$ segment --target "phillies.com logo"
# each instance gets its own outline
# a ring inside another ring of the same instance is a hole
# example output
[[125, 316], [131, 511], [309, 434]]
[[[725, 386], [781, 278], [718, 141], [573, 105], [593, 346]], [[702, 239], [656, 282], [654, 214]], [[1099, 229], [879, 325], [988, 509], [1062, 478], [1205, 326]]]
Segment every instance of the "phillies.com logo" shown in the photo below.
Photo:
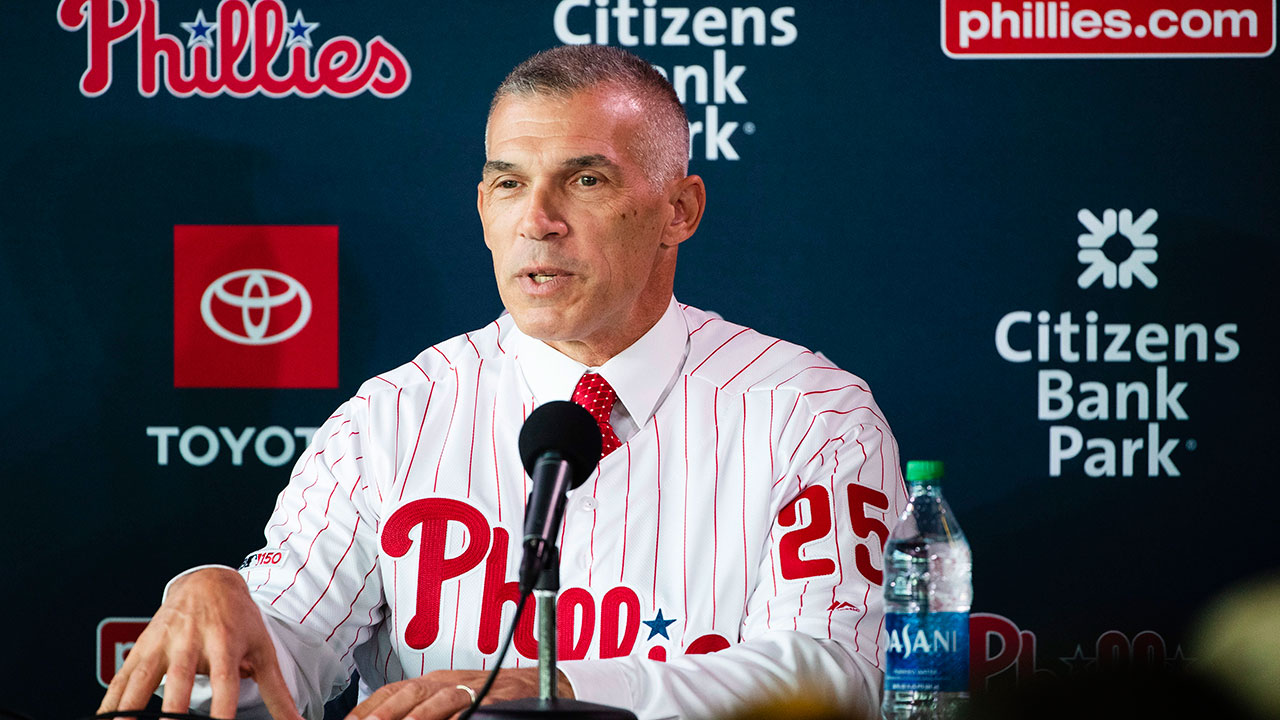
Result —
[[[211, 22], [200, 9], [193, 21], [179, 23], [189, 37], [185, 39], [159, 31], [159, 0], [61, 0], [57, 14], [60, 25], [69, 32], [87, 29], [87, 68], [79, 81], [81, 93], [96, 98], [110, 88], [113, 81], [113, 46], [136, 35], [138, 92], [152, 98], [162, 86], [175, 97], [230, 95], [239, 98], [260, 94], [275, 98], [295, 94], [309, 99], [323, 93], [346, 99], [367, 91], [381, 98], [394, 98], [408, 89], [411, 73], [405, 57], [379, 35], [362, 45], [351, 36], [334, 36], [315, 49], [311, 34], [321, 23], [307, 21], [299, 9], [289, 21], [282, 0], [221, 0]], [[114, 13], [122, 5], [123, 14]]]

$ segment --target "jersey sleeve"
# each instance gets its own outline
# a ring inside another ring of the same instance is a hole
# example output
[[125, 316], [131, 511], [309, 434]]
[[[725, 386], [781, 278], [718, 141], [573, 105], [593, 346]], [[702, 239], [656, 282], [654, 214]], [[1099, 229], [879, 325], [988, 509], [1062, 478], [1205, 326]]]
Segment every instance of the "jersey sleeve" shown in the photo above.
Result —
[[[376, 541], [378, 488], [374, 458], [365, 457], [368, 399], [356, 398], [343, 405], [318, 431], [294, 467], [288, 484], [280, 494], [265, 531], [266, 545], [247, 556], [238, 570], [246, 582], [276, 648], [281, 671], [301, 714], [311, 720], [322, 719], [325, 702], [345, 688], [355, 664], [354, 647], [371, 636], [385, 614], [381, 581], [377, 569]], [[251, 720], [270, 720], [255, 683], [249, 679], [241, 680], [236, 717]], [[207, 714], [212, 694], [207, 676], [198, 675], [191, 691], [191, 708]]]
[[881, 683], [882, 548], [898, 512], [906, 505], [896, 442], [866, 390], [823, 399], [824, 403], [801, 416], [784, 432], [779, 446], [794, 452], [776, 491], [776, 514], [736, 645], [705, 655], [682, 655], [663, 663], [636, 657], [561, 663], [580, 699], [617, 705], [622, 697], [639, 718], [687, 718], [723, 716], [766, 693], [800, 694], [838, 708], [854, 717], [877, 717]]
[[282, 665], [299, 706], [308, 717], [320, 717], [325, 702], [345, 687], [355, 665], [355, 647], [371, 637], [386, 612], [378, 566], [377, 537], [380, 487], [376, 477], [376, 459], [365, 455], [368, 443], [368, 400], [356, 397], [338, 409], [315, 434], [311, 444], [295, 465], [288, 484], [280, 494], [265, 531], [266, 546], [246, 558], [240, 570], [276, 642]]

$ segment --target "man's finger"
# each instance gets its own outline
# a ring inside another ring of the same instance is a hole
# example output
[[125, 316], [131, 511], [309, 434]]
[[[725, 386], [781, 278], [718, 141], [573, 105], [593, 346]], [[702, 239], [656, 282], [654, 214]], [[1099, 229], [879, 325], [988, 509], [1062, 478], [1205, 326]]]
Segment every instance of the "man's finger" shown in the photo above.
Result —
[[137, 664], [129, 675], [124, 689], [119, 698], [117, 710], [123, 711], [144, 710], [159, 684], [165, 670], [162, 658], [149, 657], [144, 659]]
[[385, 701], [369, 712], [367, 716], [375, 716], [381, 720], [400, 720], [433, 693], [433, 687], [419, 680], [398, 684], [396, 692], [387, 697]]
[[175, 657], [171, 662], [165, 675], [164, 697], [162, 705], [162, 711], [176, 713], [188, 713], [190, 706], [190, 698], [196, 672], [196, 664], [195, 657], [187, 650], [176, 652]]
[[471, 695], [458, 686], [442, 688], [426, 700], [413, 708], [406, 716], [406, 720], [443, 720], [451, 717], [466, 709], [471, 703]]
[[129, 677], [128, 664], [126, 658], [126, 664], [118, 671], [111, 681], [103, 698], [96, 712], [98, 713], [113, 712], [119, 707], [119, 700], [126, 686]]
[[271, 658], [262, 668], [255, 670], [254, 677], [259, 687], [260, 694], [269, 712], [274, 720], [302, 720], [286, 682], [275, 659]]
[[396, 692], [400, 683], [392, 685], [384, 685], [376, 690], [364, 701], [360, 703], [348, 714], [344, 720], [355, 720], [364, 718], [369, 715], [389, 697]]
[[215, 659], [211, 657], [210, 677], [210, 683], [212, 694], [210, 709], [210, 717], [222, 720], [230, 720], [235, 717], [238, 703], [240, 683], [239, 669], [223, 655]]

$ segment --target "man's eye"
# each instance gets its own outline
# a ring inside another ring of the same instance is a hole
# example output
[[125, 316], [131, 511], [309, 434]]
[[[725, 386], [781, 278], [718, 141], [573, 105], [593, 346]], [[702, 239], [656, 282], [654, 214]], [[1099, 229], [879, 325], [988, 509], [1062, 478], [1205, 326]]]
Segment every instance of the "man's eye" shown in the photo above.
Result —
[[499, 187], [503, 189], [514, 189], [518, 187], [518, 182], [514, 180], [504, 180], [499, 183]]
[[583, 186], [589, 187], [597, 185], [599, 181], [599, 179], [593, 176], [585, 175], [578, 178], [579, 184]]

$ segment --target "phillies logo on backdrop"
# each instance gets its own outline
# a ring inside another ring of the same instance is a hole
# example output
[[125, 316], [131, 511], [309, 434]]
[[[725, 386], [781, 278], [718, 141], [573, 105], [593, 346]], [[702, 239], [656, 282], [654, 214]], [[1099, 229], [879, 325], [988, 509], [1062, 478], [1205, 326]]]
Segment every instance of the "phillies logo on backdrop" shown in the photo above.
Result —
[[122, 665], [126, 657], [150, 621], [150, 618], [138, 617], [106, 617], [97, 625], [97, 680], [103, 687], [107, 687]]
[[337, 226], [174, 226], [174, 387], [237, 387], [336, 388], [338, 368]]
[[175, 97], [231, 95], [240, 98], [260, 94], [279, 98], [293, 94], [309, 99], [323, 93], [347, 99], [367, 91], [381, 98], [394, 98], [408, 89], [411, 73], [406, 58], [379, 35], [362, 45], [351, 36], [333, 36], [317, 48], [312, 34], [321, 24], [307, 21], [299, 9], [290, 21], [282, 0], [221, 0], [211, 21], [201, 8], [192, 21], [179, 23], [188, 38], [160, 32], [159, 0], [61, 0], [57, 10], [58, 23], [68, 31], [86, 30], [87, 68], [80, 79], [80, 90], [86, 97], [97, 97], [111, 88], [114, 74], [113, 57], [114, 46], [135, 36], [138, 92], [151, 98], [163, 87]]
[[1162, 0], [941, 0], [941, 41], [943, 51], [952, 58], [1067, 58], [1268, 56], [1275, 50], [1276, 0], [1193, 0], [1171, 4]]
[[1054, 665], [1056, 670], [1041, 666], [1036, 633], [1019, 627], [1012, 619], [994, 613], [973, 613], [970, 617], [970, 689], [978, 694], [995, 688], [1029, 684], [1042, 677], [1073, 676], [1096, 672], [1112, 672], [1128, 670], [1156, 671], [1181, 669], [1191, 660], [1184, 655], [1181, 645], [1175, 644], [1172, 650], [1162, 634], [1149, 630], [1144, 630], [1130, 635], [1117, 630], [1104, 631], [1091, 641], [1076, 643], [1073, 655], [1056, 657], [1061, 666]]

